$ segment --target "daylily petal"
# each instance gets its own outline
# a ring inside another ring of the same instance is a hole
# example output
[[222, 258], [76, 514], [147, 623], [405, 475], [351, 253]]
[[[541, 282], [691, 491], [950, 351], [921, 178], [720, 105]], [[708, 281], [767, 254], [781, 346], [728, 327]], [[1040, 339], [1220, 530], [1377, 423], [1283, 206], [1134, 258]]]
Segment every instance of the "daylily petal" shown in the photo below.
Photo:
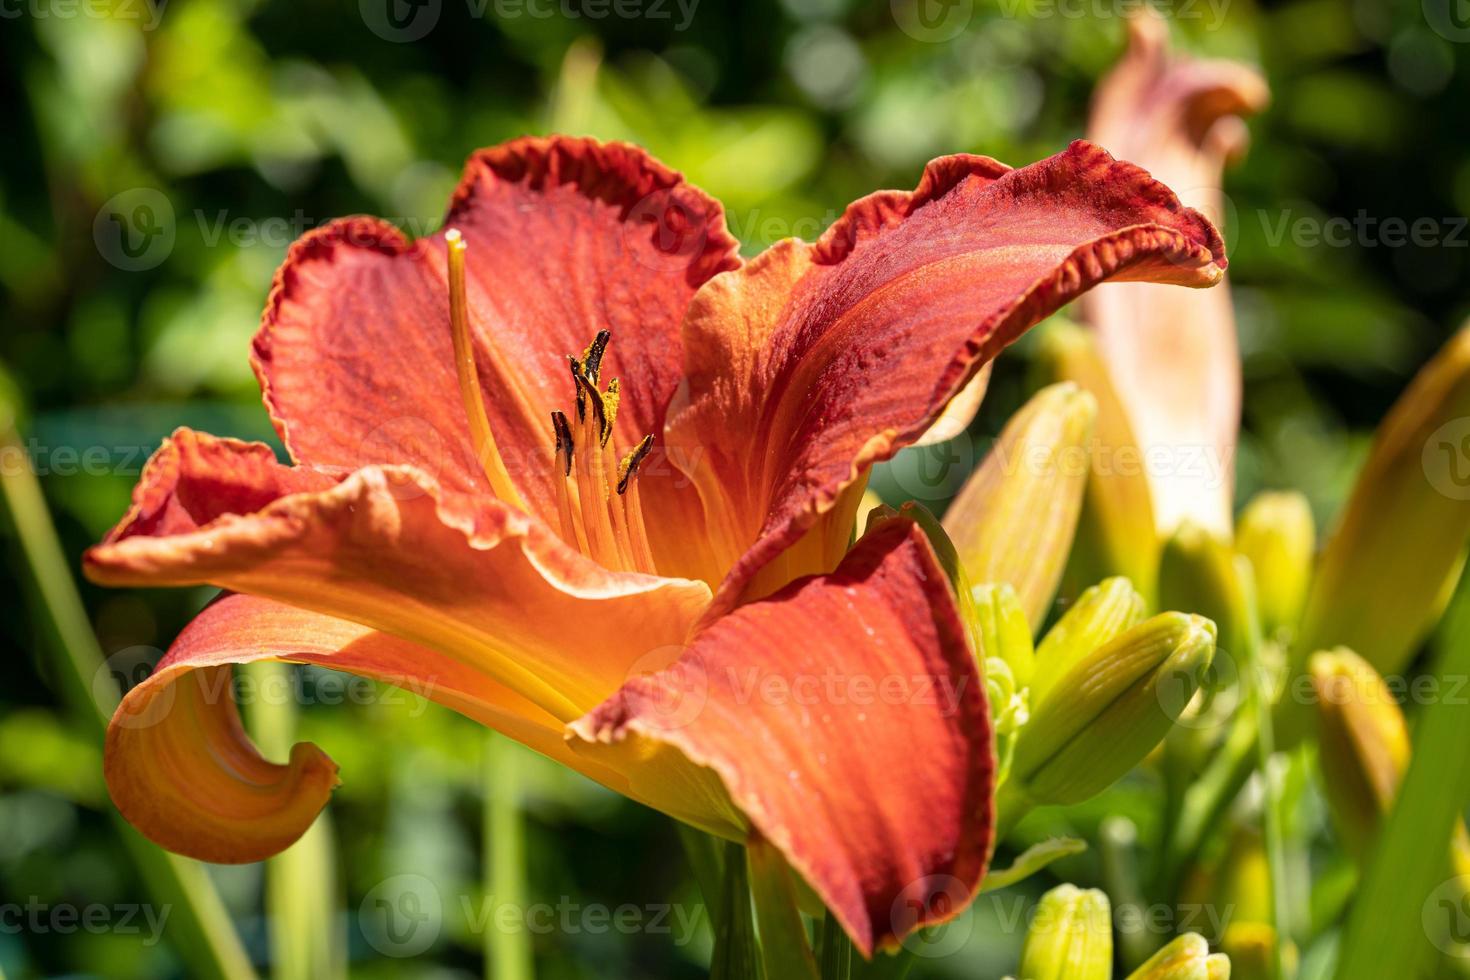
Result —
[[710, 281], [692, 301], [683, 331], [689, 390], [670, 410], [669, 444], [687, 464], [704, 503], [709, 540], [734, 569], [721, 588], [722, 606], [779, 587], [780, 576], [752, 582], [757, 572], [812, 527], [868, 467], [918, 439], [985, 362], [1039, 319], [1104, 279], [1138, 279], [1202, 286], [1219, 280], [1225, 263], [1221, 239], [1205, 217], [1181, 207], [1171, 192], [1142, 171], [1083, 141], [1056, 156], [1015, 172], [988, 158], [964, 156], [934, 160], [914, 193], [882, 192], [858, 202], [815, 245], [785, 240], [741, 269]]
[[[1095, 291], [1084, 300], [1085, 317], [1098, 331], [1100, 348], [1147, 459], [1167, 450], [1166, 461], [1149, 466], [1158, 529], [1166, 536], [1187, 518], [1219, 535], [1230, 535], [1234, 463], [1241, 404], [1240, 364], [1230, 293], [1223, 286], [1203, 295], [1133, 283]], [[1254, 69], [1231, 61], [1204, 61], [1174, 57], [1168, 47], [1168, 28], [1161, 17], [1148, 13], [1130, 19], [1128, 54], [1097, 88], [1088, 138], [1147, 168], [1177, 192], [1181, 200], [1223, 224], [1226, 210], [1221, 184], [1224, 165], [1244, 152], [1248, 137], [1242, 117], [1260, 111], [1270, 99], [1266, 83]]]
[[[893, 519], [863, 538], [834, 573], [793, 583], [772, 597], [742, 606], [703, 630], [674, 668], [633, 680], [613, 699], [570, 727], [582, 752], [629, 771], [635, 790], [657, 802], [661, 792], [628, 763], [672, 754], [713, 770], [758, 835], [776, 845], [832, 911], [863, 953], [894, 944], [908, 932], [957, 914], [979, 889], [992, 839], [993, 748], [983, 686], [946, 578], [922, 532], [908, 519]], [[671, 785], [663, 794], [677, 800], [684, 788]]]
[[[489, 419], [512, 480], [532, 510], [554, 521], [551, 410], [565, 408], [573, 392], [565, 357], [580, 354], [601, 328], [613, 332], [603, 373], [621, 378], [620, 446], [662, 431], [664, 409], [682, 373], [679, 323], [692, 294], [707, 278], [738, 264], [719, 204], [634, 146], [560, 137], [522, 139], [472, 155], [444, 223], [464, 234], [469, 310]], [[377, 219], [353, 217], [311, 232], [294, 244], [279, 272], [254, 345], [254, 365], [277, 429], [296, 461], [353, 468], [382, 463], [414, 464], [451, 490], [485, 490], [488, 485], [473, 452], [453, 363], [443, 233], [410, 243], [397, 229]]]
[[411, 467], [369, 467], [349, 473], [281, 466], [266, 447], [179, 430], [151, 460], [134, 495], [134, 507], [103, 543], [87, 552], [84, 569], [95, 582], [118, 585], [212, 585], [288, 603], [367, 625], [449, 654], [516, 692], [564, 723], [581, 716], [616, 690], [634, 664], [663, 648], [680, 647], [711, 597], [706, 584], [605, 570], [567, 546], [542, 523], [488, 497], [448, 492]]
[[619, 775], [569, 751], [558, 719], [468, 665], [430, 649], [350, 622], [251, 596], [226, 595], [208, 607], [184, 630], [150, 676], [128, 693], [108, 727], [104, 767], [111, 796], [122, 814], [147, 837], [170, 850], [213, 862], [235, 863], [261, 860], [283, 850], [308, 828], [338, 782], [336, 766], [314, 745], [298, 743], [285, 765], [263, 759], [241, 726], [231, 683], [231, 664], [270, 659], [316, 664], [392, 683], [451, 707], [617, 789], [623, 781]]

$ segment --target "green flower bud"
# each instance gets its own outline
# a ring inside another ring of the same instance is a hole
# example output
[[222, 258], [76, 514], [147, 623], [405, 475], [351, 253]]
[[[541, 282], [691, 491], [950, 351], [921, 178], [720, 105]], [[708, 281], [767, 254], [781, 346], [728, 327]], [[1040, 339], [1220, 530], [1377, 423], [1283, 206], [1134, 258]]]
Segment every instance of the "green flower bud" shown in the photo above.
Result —
[[1294, 492], [1266, 492], [1257, 495], [1245, 509], [1237, 525], [1236, 550], [1250, 560], [1255, 577], [1258, 608], [1263, 627], [1269, 633], [1294, 628], [1302, 611], [1311, 577], [1315, 546], [1315, 527], [1310, 507], [1304, 495]]
[[1144, 619], [1145, 602], [1127, 579], [1115, 577], [1087, 589], [1051, 629], [1036, 650], [1036, 668], [1032, 682], [1032, 700], [1039, 704], [1060, 679], [1087, 655]]
[[978, 648], [985, 657], [1002, 659], [1008, 665], [1017, 686], [1024, 688], [1030, 684], [1033, 676], [1035, 660], [1030, 626], [1014, 589], [1008, 583], [976, 585], [970, 590], [971, 600], [970, 610], [975, 618], [973, 632], [978, 638]]
[[1383, 816], [1389, 811], [1410, 759], [1411, 743], [1404, 716], [1384, 681], [1368, 662], [1352, 652], [1342, 649], [1314, 654], [1309, 666], [1316, 697], [1322, 777], [1334, 822], [1345, 845], [1354, 854], [1361, 855], [1375, 835]]
[[1090, 452], [1092, 459], [1073, 557], [1075, 569], [1083, 583], [1114, 575], [1126, 576], [1146, 598], [1154, 596], [1160, 549], [1151, 490], [1143, 458], [1124, 407], [1115, 390], [1092, 334], [1084, 327], [1054, 319], [1041, 329], [1037, 364], [1050, 382], [1071, 381], [1095, 397], [1099, 408]]
[[1110, 980], [1112, 966], [1111, 908], [1107, 896], [1099, 890], [1080, 890], [1071, 884], [1063, 884], [1047, 893], [1040, 902], [1023, 946], [1020, 969], [1020, 980]]
[[1207, 617], [1218, 625], [1220, 647], [1238, 657], [1258, 647], [1258, 627], [1246, 589], [1250, 582], [1246, 575], [1246, 564], [1222, 537], [1194, 523], [1186, 522], [1167, 540], [1161, 556], [1159, 586], [1160, 600], [1166, 608], [1187, 609]]
[[978, 470], [968, 480], [946, 513], [943, 523], [955, 545], [970, 580], [976, 583], [1008, 583], [1013, 586], [1034, 632], [1043, 623], [1061, 579], [1072, 544], [1089, 468], [1088, 445], [1097, 408], [1094, 397], [1066, 382], [1042, 390], [1014, 415]]
[[1190, 933], [1175, 939], [1159, 951], [1130, 976], [1128, 980], [1229, 980], [1231, 970], [1230, 959], [1222, 954], [1209, 954], [1209, 944], [1198, 934]]
[[[1275, 929], [1266, 922], [1235, 922], [1227, 927], [1220, 943], [1221, 953], [1228, 957], [1234, 980], [1271, 980], [1275, 975], [1277, 937]], [[1288, 940], [1283, 951], [1288, 976], [1295, 976], [1299, 955], [1294, 944]]]
[[1129, 629], [1078, 661], [1052, 688], [1050, 694], [1033, 708], [1032, 720], [1018, 734], [1012, 779], [1002, 790], [1035, 803], [1074, 804], [1096, 795], [1138, 764], [1161, 742], [1201, 683], [1215, 651], [1215, 624], [1199, 616], [1173, 612], [1156, 616]]

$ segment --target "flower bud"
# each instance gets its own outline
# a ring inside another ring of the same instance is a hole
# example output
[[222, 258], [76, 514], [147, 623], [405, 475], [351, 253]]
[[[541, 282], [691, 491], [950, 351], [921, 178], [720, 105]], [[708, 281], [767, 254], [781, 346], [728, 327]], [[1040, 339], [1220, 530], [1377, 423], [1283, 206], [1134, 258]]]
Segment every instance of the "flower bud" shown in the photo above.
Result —
[[[1234, 922], [1226, 928], [1220, 946], [1222, 953], [1228, 957], [1234, 980], [1270, 980], [1276, 975], [1277, 947], [1276, 929], [1264, 922]], [[1294, 944], [1289, 939], [1281, 952], [1284, 956], [1288, 976], [1295, 976], [1299, 956]]]
[[1014, 588], [1034, 632], [1044, 620], [1061, 578], [1072, 544], [1088, 470], [1087, 447], [1097, 410], [1096, 399], [1072, 384], [1058, 384], [1042, 390], [1012, 417], [979, 469], [968, 480], [947, 511], [943, 523], [953, 541], [970, 580], [975, 583], [1009, 583]]
[[1109, 980], [1112, 968], [1111, 908], [1107, 896], [1101, 891], [1079, 889], [1068, 883], [1051, 890], [1041, 899], [1023, 946], [1020, 969], [1020, 980]]
[[1130, 976], [1128, 980], [1228, 980], [1231, 973], [1230, 959], [1222, 954], [1210, 954], [1208, 944], [1199, 934], [1189, 933], [1177, 938], [1161, 949], [1142, 966]]
[[973, 633], [978, 636], [979, 649], [986, 658], [998, 658], [1007, 664], [1017, 687], [1029, 686], [1033, 677], [1035, 656], [1030, 626], [1014, 590], [1008, 583], [976, 585], [970, 591], [972, 602], [970, 609], [975, 618]]
[[1158, 615], [1129, 629], [1078, 661], [1033, 708], [1031, 720], [1018, 736], [1011, 783], [1006, 786], [1008, 795], [1020, 794], [1034, 803], [1074, 804], [1096, 795], [1142, 761], [1162, 740], [1198, 687], [1215, 651], [1215, 624], [1199, 616], [1173, 612]]
[[1320, 746], [1320, 763], [1327, 798], [1339, 833], [1349, 851], [1360, 856], [1372, 840], [1384, 815], [1389, 811], [1409, 761], [1411, 744], [1404, 717], [1386, 684], [1367, 661], [1348, 650], [1342, 648], [1313, 655], [1308, 664], [1316, 696]]
[[1144, 600], [1126, 578], [1115, 577], [1087, 589], [1051, 629], [1036, 650], [1036, 667], [1032, 682], [1032, 699], [1039, 704], [1055, 684], [1084, 657], [1143, 620], [1145, 613]]
[[1441, 613], [1447, 600], [1446, 581], [1459, 570], [1470, 527], [1470, 399], [1470, 327], [1465, 327], [1422, 369], [1381, 425], [1347, 505], [1326, 544], [1306, 601], [1297, 648], [1302, 656], [1340, 644], [1349, 645], [1382, 674], [1398, 674]]
[[1049, 381], [1072, 381], [1095, 397], [1098, 407], [1094, 438], [1090, 447], [1091, 463], [1073, 558], [1074, 568], [1083, 582], [1114, 575], [1126, 576], [1146, 598], [1154, 595], [1160, 547], [1151, 492], [1145, 462], [1124, 407], [1115, 390], [1091, 332], [1078, 326], [1055, 318], [1041, 330], [1037, 362]]
[[1218, 625], [1220, 647], [1236, 656], [1257, 648], [1258, 631], [1247, 588], [1246, 565], [1221, 536], [1199, 525], [1186, 522], [1168, 540], [1161, 552], [1159, 600], [1168, 608], [1189, 609], [1207, 617]]
[[1298, 492], [1265, 492], [1256, 496], [1242, 513], [1236, 532], [1236, 550], [1250, 560], [1255, 577], [1258, 608], [1264, 630], [1269, 634], [1284, 629], [1293, 629], [1299, 618], [1310, 582], [1315, 548], [1315, 527], [1310, 507], [1305, 497]]

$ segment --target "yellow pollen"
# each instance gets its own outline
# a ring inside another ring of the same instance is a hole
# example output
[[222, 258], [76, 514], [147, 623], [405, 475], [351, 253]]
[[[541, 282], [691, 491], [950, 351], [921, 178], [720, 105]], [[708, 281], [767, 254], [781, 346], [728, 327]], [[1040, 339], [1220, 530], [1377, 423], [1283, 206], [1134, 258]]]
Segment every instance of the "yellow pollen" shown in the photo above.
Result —
[[656, 569], [649, 546], [634, 474], [654, 443], [651, 435], [645, 437], [620, 464], [612, 442], [620, 400], [620, 381], [613, 377], [604, 388], [599, 387], [602, 360], [611, 336], [604, 329], [579, 357], [567, 356], [574, 383], [575, 410], [571, 417], [561, 412], [552, 412], [555, 451], [558, 512], [563, 539], [610, 569], [654, 573]]
[[510, 477], [496, 443], [489, 421], [480, 384], [468, 313], [464, 255], [467, 245], [458, 229], [450, 228], [445, 235], [448, 257], [448, 277], [451, 326], [458, 383], [476, 457], [495, 495], [507, 503], [524, 510], [525, 504]]

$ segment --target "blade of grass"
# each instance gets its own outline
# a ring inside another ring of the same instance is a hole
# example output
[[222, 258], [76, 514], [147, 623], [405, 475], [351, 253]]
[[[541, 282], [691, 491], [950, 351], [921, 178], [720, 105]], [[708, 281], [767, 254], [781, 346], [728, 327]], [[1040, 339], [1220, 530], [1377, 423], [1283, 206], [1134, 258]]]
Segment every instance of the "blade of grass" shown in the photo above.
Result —
[[761, 949], [767, 980], [818, 980], [818, 970], [798, 908], [791, 873], [779, 851], [766, 841], [753, 837], [747, 846], [751, 890], [755, 906]]
[[821, 980], [849, 980], [852, 970], [853, 948], [846, 934], [829, 912], [823, 920], [821, 935]]
[[750, 881], [744, 847], [734, 842], [721, 842], [723, 878], [717, 902], [710, 904], [715, 937], [710, 974], [711, 980], [765, 980], [766, 976], [757, 940], [750, 890]]
[[[525, 832], [521, 801], [519, 768], [522, 761], [518, 747], [508, 739], [492, 732], [486, 737], [484, 773], [485, 812], [484, 817], [485, 888], [496, 904], [527, 909], [527, 887], [525, 875]], [[486, 980], [530, 980], [534, 975], [533, 957], [529, 933], [523, 925], [506, 931], [488, 924], [483, 938]]]
[[[117, 699], [112, 695], [94, 694], [93, 679], [106, 667], [37, 479], [12, 424], [0, 420], [0, 457], [7, 461], [0, 469], [0, 496], [19, 546], [29, 602], [35, 621], [45, 635], [60, 696], [77, 723], [100, 743]], [[255, 974], [226, 909], [202, 864], [165, 852], [137, 834], [115, 811], [111, 812], [120, 835], [154, 901], [170, 910], [171, 942], [192, 976], [214, 980], [253, 980]]]
[[[1412, 761], [1364, 873], [1341, 944], [1337, 980], [1379, 980], [1384, 977], [1418, 977], [1428, 972], [1436, 951], [1425, 929], [1425, 906], [1451, 879], [1449, 847], [1453, 828], [1470, 800], [1470, 767], [1464, 753], [1470, 742], [1470, 709], [1457, 697], [1441, 697], [1425, 705], [1417, 723]], [[1438, 676], [1441, 680], [1470, 677], [1470, 575], [1461, 582], [1449, 616], [1440, 632]], [[1450, 683], [1442, 683], [1440, 690], [1454, 690]]]
[[[330, 816], [324, 810], [307, 833], [287, 850], [267, 862], [265, 900], [271, 951], [272, 976], [277, 980], [330, 980], [345, 976], [345, 924], [337, 914], [337, 873]], [[250, 733], [265, 756], [281, 761], [288, 757], [295, 739], [298, 711], [294, 698], [285, 695], [295, 691], [295, 666], [276, 661], [258, 661], [242, 668], [253, 681], [257, 694], [247, 706]]]

